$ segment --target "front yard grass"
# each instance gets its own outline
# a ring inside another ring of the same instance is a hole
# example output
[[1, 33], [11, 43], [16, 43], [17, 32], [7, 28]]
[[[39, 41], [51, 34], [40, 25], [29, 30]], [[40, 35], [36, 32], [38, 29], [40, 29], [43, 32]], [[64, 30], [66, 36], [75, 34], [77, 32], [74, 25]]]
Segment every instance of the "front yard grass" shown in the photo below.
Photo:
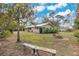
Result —
[[49, 42], [53, 41], [54, 37], [53, 38], [52, 34], [40, 34], [28, 32], [22, 32], [21, 35], [21, 39], [27, 42], [31, 42], [33, 44], [39, 45], [42, 46], [40, 45], [47, 43], [45, 42]]
[[[73, 32], [60, 32], [60, 35], [64, 38], [62, 39], [58, 39], [54, 38], [52, 34], [41, 34], [29, 32], [24, 31], [26, 32], [22, 32], [20, 33], [21, 35], [21, 40], [28, 43], [40, 46], [50, 48], [56, 49], [57, 51], [57, 55], [74, 55], [74, 50], [73, 45], [78, 43], [76, 39], [73, 35]], [[69, 40], [65, 40], [65, 38], [67, 39]]]

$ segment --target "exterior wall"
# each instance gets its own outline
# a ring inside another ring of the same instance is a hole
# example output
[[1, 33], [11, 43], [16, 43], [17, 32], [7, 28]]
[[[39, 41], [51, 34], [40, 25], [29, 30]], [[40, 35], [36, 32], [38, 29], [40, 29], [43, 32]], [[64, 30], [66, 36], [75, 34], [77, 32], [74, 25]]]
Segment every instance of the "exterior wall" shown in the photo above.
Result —
[[32, 32], [39, 33], [39, 28], [35, 27], [37, 28], [31, 28]]
[[48, 23], [43, 23], [45, 24], [41, 24], [34, 26], [35, 25], [28, 26], [26, 27], [26, 31], [31, 32], [40, 33], [42, 31], [41, 28], [42, 27], [47, 27], [47, 28], [51, 26], [48, 26]]
[[29, 32], [33, 32], [38, 33], [40, 32], [40, 29], [37, 27], [32, 27], [34, 28], [29, 28], [25, 29]]

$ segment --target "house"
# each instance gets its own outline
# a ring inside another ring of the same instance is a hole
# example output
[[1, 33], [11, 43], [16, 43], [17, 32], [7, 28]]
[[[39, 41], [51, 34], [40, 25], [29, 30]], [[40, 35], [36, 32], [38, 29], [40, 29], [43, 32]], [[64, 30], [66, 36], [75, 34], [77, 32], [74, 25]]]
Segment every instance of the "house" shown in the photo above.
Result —
[[[41, 23], [43, 24], [36, 25], [26, 26], [26, 31], [30, 32], [41, 33], [42, 33], [43, 29], [41, 28], [50, 28], [52, 27], [48, 24], [50, 23]], [[60, 24], [60, 31], [64, 31], [73, 30], [73, 28], [71, 24], [69, 23], [70, 24], [67, 23], [63, 23], [65, 24]]]
[[26, 31], [30, 32], [41, 33], [42, 31], [42, 27], [46, 27], [45, 26], [47, 27], [48, 23], [44, 23], [36, 25], [26, 26]]

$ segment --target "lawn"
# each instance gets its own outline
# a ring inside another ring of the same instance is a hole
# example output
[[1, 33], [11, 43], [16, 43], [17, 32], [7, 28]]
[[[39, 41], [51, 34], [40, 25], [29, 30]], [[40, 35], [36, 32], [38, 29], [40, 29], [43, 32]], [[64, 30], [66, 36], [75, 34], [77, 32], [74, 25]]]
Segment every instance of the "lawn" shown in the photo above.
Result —
[[30, 42], [30, 43], [38, 45], [43, 46], [44, 43], [45, 45], [48, 41], [48, 43], [52, 41], [53, 41], [54, 37], [53, 38], [52, 34], [40, 34], [29, 32], [22, 32], [21, 35], [21, 39], [25, 41]]
[[28, 43], [40, 46], [50, 48], [56, 49], [57, 51], [57, 55], [76, 55], [75, 51], [74, 53], [75, 47], [74, 49], [73, 45], [78, 43], [76, 39], [73, 35], [73, 32], [60, 32], [60, 35], [64, 38], [62, 39], [58, 39], [54, 38], [52, 34], [41, 34], [29, 32], [24, 31], [26, 32], [22, 32], [20, 33], [21, 35], [21, 40], [25, 42], [29, 42]]

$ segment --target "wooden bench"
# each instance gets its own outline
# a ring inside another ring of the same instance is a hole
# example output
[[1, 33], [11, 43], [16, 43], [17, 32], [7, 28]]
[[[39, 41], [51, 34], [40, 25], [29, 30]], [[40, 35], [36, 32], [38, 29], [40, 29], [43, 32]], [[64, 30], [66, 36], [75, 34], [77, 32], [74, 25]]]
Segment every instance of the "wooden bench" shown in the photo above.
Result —
[[[54, 56], [56, 55], [56, 50], [47, 48], [41, 47], [40, 47], [26, 43], [22, 43], [23, 46], [29, 48], [33, 49], [32, 50], [33, 55], [39, 55], [39, 52], [37, 51], [43, 51], [49, 53], [51, 53], [53, 57]], [[24, 50], [25, 52], [25, 49]]]

